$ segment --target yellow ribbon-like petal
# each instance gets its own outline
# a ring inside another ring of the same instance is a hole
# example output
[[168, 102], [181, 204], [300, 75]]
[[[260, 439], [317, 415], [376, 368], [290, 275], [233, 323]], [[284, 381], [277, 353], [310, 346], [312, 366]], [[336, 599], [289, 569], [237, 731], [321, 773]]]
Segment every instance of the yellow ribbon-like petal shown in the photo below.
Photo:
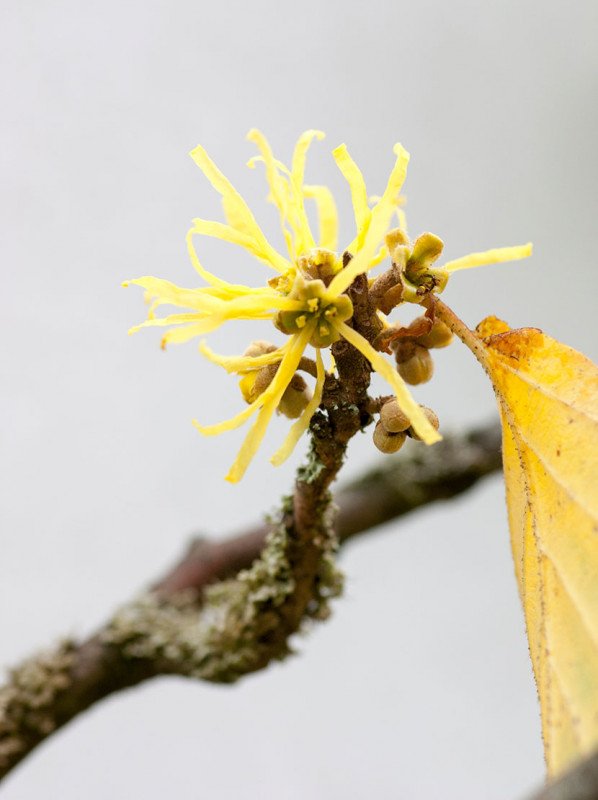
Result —
[[306, 158], [306, 154], [309, 147], [314, 138], [321, 140], [326, 137], [322, 131], [316, 130], [308, 130], [301, 135], [295, 147], [292, 162], [292, 166], [291, 170], [292, 178], [299, 191], [302, 191]]
[[371, 269], [381, 263], [384, 259], [388, 257], [389, 254], [386, 245], [383, 245], [379, 250], [377, 254], [372, 258], [371, 263]]
[[152, 308], [162, 304], [168, 304], [195, 309], [204, 312], [219, 310], [223, 307], [223, 301], [218, 298], [206, 293], [200, 289], [183, 289], [168, 281], [150, 276], [146, 276], [123, 282], [125, 287], [131, 284], [139, 285], [145, 289], [148, 297], [157, 299]]
[[239, 230], [234, 227], [217, 222], [200, 219], [193, 219], [193, 233], [209, 236], [241, 246], [257, 258], [279, 272], [285, 272], [291, 264], [285, 259], [264, 239], [259, 239], [252, 235]]
[[349, 184], [354, 212], [357, 232], [356, 247], [360, 248], [367, 233], [371, 218], [371, 212], [368, 205], [366, 186], [361, 172], [349, 154], [345, 144], [343, 143], [333, 151], [333, 156], [343, 175]]
[[324, 186], [311, 185], [303, 187], [303, 191], [304, 197], [315, 199], [318, 213], [319, 227], [319, 246], [332, 251], [336, 251], [338, 242], [338, 215], [334, 198], [330, 190]]
[[227, 282], [221, 279], [204, 269], [197, 256], [193, 243], [193, 235], [199, 232], [193, 227], [187, 232], [186, 241], [188, 252], [193, 265], [195, 269], [201, 277], [213, 287], [216, 288], [224, 289], [228, 286]]
[[[294, 251], [297, 256], [307, 252], [315, 247], [315, 242], [304, 207], [304, 194], [291, 172], [283, 163], [274, 158], [274, 164], [289, 180], [284, 184], [287, 190], [286, 218], [295, 236], [294, 245]], [[251, 159], [251, 165], [265, 159], [258, 156]]]
[[233, 483], [238, 482], [242, 477], [258, 449], [265, 434], [267, 426], [298, 366], [305, 347], [312, 335], [316, 322], [314, 321], [306, 326], [299, 334], [292, 337], [291, 344], [272, 382], [266, 391], [257, 399], [264, 403], [257, 418], [242, 445], [236, 459], [225, 479]]
[[522, 246], [497, 248], [481, 252], [476, 252], [448, 262], [441, 267], [450, 273], [465, 269], [474, 268], [480, 266], [521, 259], [530, 256], [532, 251], [532, 242]]
[[[218, 435], [227, 431], [234, 430], [243, 425], [264, 402], [264, 398], [266, 391], [252, 403], [244, 408], [241, 412], [230, 419], [210, 426], [202, 426], [193, 418], [192, 423], [201, 434], [207, 437]], [[266, 400], [269, 398], [266, 395]]]
[[290, 340], [284, 345], [271, 352], [258, 356], [253, 357], [247, 356], [224, 356], [214, 353], [203, 340], [199, 346], [200, 352], [209, 360], [222, 367], [229, 373], [240, 373], [252, 370], [257, 370], [261, 368], [281, 361], [284, 355], [289, 348]]
[[372, 210], [372, 214], [375, 218], [378, 213], [385, 217], [386, 212], [382, 209], [389, 204], [394, 208], [399, 201], [400, 192], [406, 177], [406, 172], [410, 157], [408, 152], [404, 149], [400, 143], [394, 145], [393, 151], [397, 157], [382, 198], [380, 200]]
[[[291, 234], [286, 226], [288, 215], [288, 205], [289, 189], [286, 180], [280, 175], [270, 146], [263, 134], [258, 129], [251, 129], [246, 138], [256, 144], [260, 151], [266, 167], [266, 176], [271, 192], [272, 199], [279, 211], [282, 231], [286, 242], [290, 258], [294, 263], [296, 254]], [[248, 166], [253, 167], [256, 159], [252, 159], [248, 162]]]
[[[131, 335], [135, 333], [142, 328], [155, 326], [160, 327], [171, 325], [176, 325], [193, 323], [194, 324], [198, 323], [198, 320], [202, 320], [202, 316], [193, 312], [181, 314], [172, 314], [162, 318], [151, 318], [129, 329], [128, 334]], [[205, 319], [209, 319], [211, 315], [206, 315]]]
[[251, 212], [242, 197], [209, 157], [206, 152], [201, 146], [197, 146], [190, 154], [193, 159], [203, 172], [213, 186], [222, 196], [225, 214], [231, 226], [260, 244], [263, 251], [268, 257], [263, 259], [283, 273], [287, 267], [280, 264], [281, 256], [269, 244]]
[[371, 346], [367, 340], [343, 322], [333, 322], [334, 326], [344, 338], [364, 355], [370, 362], [374, 370], [387, 380], [394, 389], [399, 406], [409, 419], [414, 430], [426, 444], [432, 444], [442, 438], [429, 422], [419, 405], [415, 402], [406, 385], [394, 367], [378, 352]]
[[299, 440], [308, 427], [312, 417], [321, 402], [325, 377], [325, 371], [320, 348], [316, 348], [316, 354], [317, 376], [313, 395], [301, 416], [292, 426], [282, 445], [270, 459], [270, 462], [275, 466], [279, 466], [290, 456]]
[[224, 320], [219, 314], [218, 316], [209, 316], [200, 321], [180, 327], [169, 330], [162, 338], [161, 345], [163, 349], [169, 344], [178, 344], [186, 342], [195, 337], [205, 335], [212, 332], [220, 327]]
[[409, 155], [400, 144], [396, 144], [394, 150], [397, 157], [383, 196], [371, 212], [371, 218], [366, 235], [360, 248], [346, 268], [336, 275], [330, 285], [330, 293], [339, 295], [348, 288], [356, 276], [372, 268], [376, 252], [384, 235], [387, 231], [399, 194], [405, 178]]

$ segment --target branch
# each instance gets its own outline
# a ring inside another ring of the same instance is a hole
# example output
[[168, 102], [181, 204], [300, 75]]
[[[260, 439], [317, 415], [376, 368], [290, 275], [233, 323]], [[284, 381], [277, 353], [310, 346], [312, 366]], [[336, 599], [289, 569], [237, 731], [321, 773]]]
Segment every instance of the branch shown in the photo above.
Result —
[[[101, 697], [159, 674], [176, 674], [225, 683], [265, 667], [273, 658], [283, 658], [290, 652], [288, 640], [307, 618], [326, 618], [328, 598], [338, 595], [343, 584], [332, 557], [337, 544], [332, 522], [330, 487], [341, 467], [349, 440], [371, 421], [368, 392], [371, 368], [369, 362], [347, 342], [341, 339], [332, 346], [338, 377], [326, 375], [319, 409], [310, 419], [311, 445], [307, 465], [298, 471], [293, 496], [284, 500], [277, 524], [268, 534], [258, 558], [232, 578], [205, 587], [201, 585], [178, 587], [172, 595], [152, 590], [121, 609], [102, 630], [84, 644], [65, 643], [51, 653], [25, 662], [13, 672], [11, 682], [0, 694], [0, 778], [51, 733]], [[369, 299], [367, 278], [361, 274], [348, 289], [353, 308], [351, 322], [356, 332], [370, 336], [373, 312]]]
[[[284, 655], [280, 639], [272, 640], [272, 628], [249, 631], [264, 639], [264, 649], [249, 649], [253, 661], [247, 666], [247, 621], [232, 614], [236, 628], [230, 632], [222, 599], [237, 591], [240, 605], [234, 607], [245, 614], [251, 606], [261, 602], [259, 616], [279, 631], [280, 613], [275, 604], [284, 596], [285, 576], [274, 570], [270, 597], [254, 598], [250, 590], [256, 569], [261, 572], [280, 544], [281, 525], [261, 526], [224, 542], [194, 541], [180, 562], [143, 597], [125, 606], [101, 631], [83, 643], [65, 642], [49, 653], [32, 657], [11, 672], [10, 681], [0, 692], [0, 777], [4, 776], [49, 735], [96, 702], [113, 693], [160, 674], [184, 674], [209, 680], [233, 680], [249, 666], [259, 670], [271, 657]], [[381, 465], [339, 491], [335, 500], [340, 507], [335, 529], [341, 542], [380, 524], [440, 499], [448, 499], [472, 487], [479, 479], [500, 468], [499, 429], [496, 424], [463, 436], [448, 436], [434, 448], [414, 447], [408, 452], [384, 459]], [[328, 558], [331, 539], [325, 536], [326, 546], [320, 546], [320, 566], [310, 580], [313, 590], [304, 592], [301, 602], [307, 606], [308, 616], [323, 617], [327, 614], [326, 599], [339, 591], [339, 579]], [[300, 623], [297, 599], [286, 612], [285, 631], [290, 631]], [[325, 491], [320, 484], [303, 484], [292, 503], [301, 503], [304, 492]], [[269, 535], [275, 539], [266, 549], [266, 560], [258, 558]], [[325, 483], [329, 472], [320, 479]]]
[[[438, 500], [448, 500], [466, 491], [488, 474], [501, 469], [500, 443], [501, 439], [500, 426], [495, 423], [463, 435], [449, 435], [432, 447], [413, 446], [402, 451], [396, 456], [381, 459], [379, 465], [342, 487], [334, 496], [338, 509], [334, 528], [340, 544], [355, 536]], [[154, 586], [154, 591], [166, 597], [189, 588], [203, 587], [213, 582], [226, 579], [241, 569], [248, 567], [260, 553], [271, 525], [263, 524], [222, 542], [213, 542], [200, 539], [194, 542], [178, 564]]]

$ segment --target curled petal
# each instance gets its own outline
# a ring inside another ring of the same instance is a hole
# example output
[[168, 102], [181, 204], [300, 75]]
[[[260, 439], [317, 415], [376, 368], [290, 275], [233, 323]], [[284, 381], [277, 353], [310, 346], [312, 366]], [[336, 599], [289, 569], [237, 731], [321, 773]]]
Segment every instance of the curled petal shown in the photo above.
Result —
[[218, 435], [227, 431], [233, 430], [243, 425], [264, 402], [265, 392], [252, 403], [245, 408], [241, 412], [230, 419], [210, 426], [202, 426], [195, 419], [191, 420], [193, 424], [201, 434], [208, 437]]
[[342, 144], [333, 151], [333, 156], [338, 166], [349, 185], [351, 193], [357, 231], [356, 245], [358, 249], [362, 245], [371, 220], [371, 212], [368, 205], [366, 186], [361, 172], [349, 154], [345, 144]]
[[[268, 416], [268, 421], [278, 405], [286, 387], [292, 378], [296, 370], [307, 341], [306, 332], [313, 330], [313, 325], [307, 328], [299, 335], [291, 338], [288, 348], [282, 360], [281, 365], [275, 377], [266, 390], [241, 412], [231, 419], [209, 426], [202, 426], [196, 420], [192, 420], [194, 425], [203, 436], [214, 436], [239, 427], [251, 417], [256, 410], [262, 406], [270, 406], [272, 401], [274, 402], [271, 412]], [[236, 479], [239, 480], [253, 457], [265, 432], [265, 426], [251, 456], [246, 462], [242, 458], [239, 462], [240, 456], [244, 457], [251, 448], [250, 444], [246, 447], [247, 440], [251, 438], [251, 442], [255, 443], [255, 434], [252, 435], [253, 427], [250, 431], [244, 443], [230, 472], [234, 469], [238, 462], [244, 464], [243, 473]]]
[[372, 268], [376, 266], [381, 263], [384, 259], [388, 257], [389, 254], [386, 245], [383, 245], [378, 251], [378, 253], [372, 258], [371, 265]]
[[222, 356], [215, 353], [202, 341], [199, 347], [200, 352], [209, 360], [222, 367], [229, 373], [241, 373], [252, 370], [256, 370], [268, 365], [280, 362], [283, 358], [289, 347], [289, 342], [274, 351], [258, 356], [253, 357], [247, 356]]

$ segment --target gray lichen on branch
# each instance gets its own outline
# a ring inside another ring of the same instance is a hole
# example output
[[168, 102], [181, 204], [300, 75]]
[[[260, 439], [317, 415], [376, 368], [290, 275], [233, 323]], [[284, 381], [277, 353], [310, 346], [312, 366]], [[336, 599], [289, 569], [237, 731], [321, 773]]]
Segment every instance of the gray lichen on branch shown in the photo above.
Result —
[[[268, 534], [262, 553], [248, 569], [241, 570], [236, 577], [207, 586], [199, 603], [198, 593], [192, 590], [183, 591], [166, 600], [154, 593], [147, 593], [121, 609], [101, 634], [106, 643], [119, 646], [125, 658], [145, 659], [160, 664], [160, 672], [179, 674], [214, 682], [229, 683], [248, 673], [261, 668], [272, 658], [284, 658], [290, 651], [286, 638], [281, 638], [280, 631], [295, 632], [288, 625], [285, 608], [293, 596], [297, 582], [289, 556], [289, 531], [285, 522], [292, 510], [292, 498], [288, 498], [281, 511], [281, 521]], [[312, 577], [313, 590], [303, 612], [308, 617], [322, 619], [328, 615], [328, 599], [340, 595], [343, 581], [334, 563], [333, 553], [337, 545], [332, 525], [322, 525], [322, 534], [316, 545], [320, 551], [320, 560]]]
[[74, 644], [68, 640], [57, 645], [54, 649], [42, 652], [23, 662], [17, 667], [11, 670], [9, 683], [0, 690], [0, 776], [4, 767], [20, 757], [22, 753], [29, 750], [29, 743], [32, 737], [42, 739], [53, 733], [57, 726], [55, 714], [55, 702], [58, 695], [68, 690], [72, 680], [71, 670], [76, 660]]

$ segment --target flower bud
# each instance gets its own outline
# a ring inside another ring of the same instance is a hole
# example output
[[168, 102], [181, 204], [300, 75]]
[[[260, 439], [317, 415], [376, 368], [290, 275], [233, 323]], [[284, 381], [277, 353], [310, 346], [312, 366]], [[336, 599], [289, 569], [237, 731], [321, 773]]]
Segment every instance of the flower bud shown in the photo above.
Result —
[[378, 421], [374, 430], [373, 439], [375, 446], [382, 452], [386, 454], [396, 453], [401, 448], [405, 441], [407, 436], [406, 432], [389, 433], [385, 428], [382, 421]]
[[243, 376], [239, 384], [244, 400], [249, 404], [255, 401], [268, 387], [272, 381], [279, 367], [279, 363], [275, 363], [264, 367], [258, 370], [252, 371]]
[[411, 385], [417, 385], [429, 381], [432, 377], [434, 368], [433, 361], [428, 349], [418, 344], [413, 340], [409, 338], [395, 340], [390, 346], [394, 350], [397, 367], [399, 373], [405, 382]]
[[300, 417], [311, 399], [312, 393], [303, 378], [299, 375], [295, 374], [286, 389], [277, 408], [278, 412], [290, 419], [296, 419]]
[[268, 387], [274, 378], [278, 369], [279, 365], [278, 363], [265, 366], [257, 372], [254, 384], [254, 392], [256, 397], [262, 394]]
[[[427, 334], [422, 334], [416, 337], [417, 343], [427, 348], [442, 348], [448, 346], [452, 341], [454, 337], [453, 333], [447, 325], [439, 319], [435, 319], [431, 329]], [[418, 318], [418, 320], [414, 320], [413, 324], [423, 318]]]
[[265, 340], [255, 340], [248, 346], [243, 355], [246, 357], [258, 357], [260, 356], [276, 350], [276, 346]]
[[380, 411], [380, 420], [385, 430], [389, 433], [396, 433], [406, 431], [410, 426], [410, 420], [398, 405], [396, 397], [383, 405]]
[[[437, 416], [433, 410], [424, 406], [420, 406], [421, 409], [431, 425], [437, 430], [439, 429], [439, 421]], [[421, 437], [410, 427], [407, 431], [407, 435], [409, 435], [412, 439], [416, 440], [421, 441]]]

